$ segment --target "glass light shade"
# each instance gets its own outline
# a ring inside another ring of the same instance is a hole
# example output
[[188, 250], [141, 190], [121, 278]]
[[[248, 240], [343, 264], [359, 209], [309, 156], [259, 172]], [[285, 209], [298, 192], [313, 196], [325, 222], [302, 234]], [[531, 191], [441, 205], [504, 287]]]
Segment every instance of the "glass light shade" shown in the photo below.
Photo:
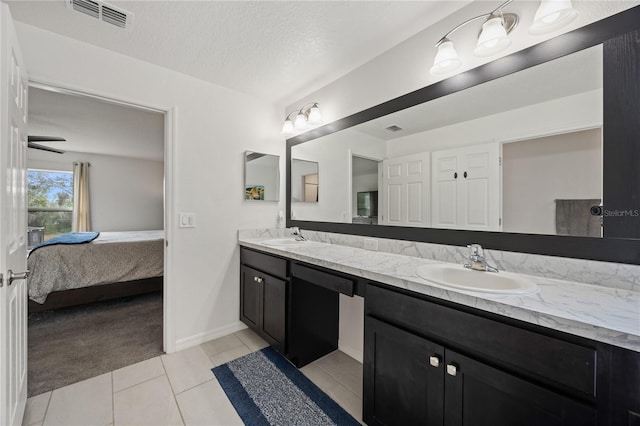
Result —
[[294, 128], [300, 130], [298, 129], [303, 129], [307, 127], [307, 120], [305, 116], [302, 112], [299, 112], [296, 116], [293, 125]]
[[459, 67], [462, 63], [462, 62], [459, 58], [452, 41], [445, 39], [438, 47], [433, 66], [431, 67], [430, 72], [433, 75], [442, 75], [453, 71]]
[[289, 134], [293, 133], [294, 130], [292, 121], [290, 119], [286, 119], [283, 125], [281, 133], [284, 134]]
[[315, 103], [309, 110], [307, 122], [310, 124], [320, 124], [322, 121], [322, 116], [319, 107]]
[[529, 29], [529, 33], [535, 35], [545, 34], [559, 29], [567, 25], [575, 19], [578, 15], [578, 11], [573, 8], [571, 0], [542, 0], [540, 5], [535, 15], [533, 23]]
[[501, 17], [495, 17], [487, 20], [482, 26], [482, 30], [478, 39], [477, 45], [473, 52], [477, 56], [490, 56], [496, 54], [505, 49], [511, 44], [511, 42], [503, 25]]

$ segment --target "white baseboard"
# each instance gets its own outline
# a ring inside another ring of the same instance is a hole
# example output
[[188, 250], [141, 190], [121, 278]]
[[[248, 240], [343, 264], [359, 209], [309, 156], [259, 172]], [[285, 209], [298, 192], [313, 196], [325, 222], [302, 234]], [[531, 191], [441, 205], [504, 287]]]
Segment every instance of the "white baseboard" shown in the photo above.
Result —
[[343, 343], [339, 340], [338, 345], [338, 349], [344, 353], [358, 361], [358, 362], [363, 363], [363, 350], [354, 347]]
[[239, 321], [238, 321], [231, 324], [184, 338], [178, 339], [175, 345], [176, 351], [180, 351], [200, 344], [241, 330], [247, 328], [245, 324]]

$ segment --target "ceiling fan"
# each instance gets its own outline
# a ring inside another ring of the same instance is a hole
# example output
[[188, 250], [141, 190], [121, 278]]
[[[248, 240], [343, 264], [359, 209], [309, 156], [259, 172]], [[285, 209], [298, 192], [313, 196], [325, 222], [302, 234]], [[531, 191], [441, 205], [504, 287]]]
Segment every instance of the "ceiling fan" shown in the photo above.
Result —
[[42, 145], [36, 142], [64, 142], [67, 140], [61, 137], [43, 136], [34, 136], [28, 135], [28, 148], [31, 148], [59, 154], [63, 154], [66, 152], [61, 150]]

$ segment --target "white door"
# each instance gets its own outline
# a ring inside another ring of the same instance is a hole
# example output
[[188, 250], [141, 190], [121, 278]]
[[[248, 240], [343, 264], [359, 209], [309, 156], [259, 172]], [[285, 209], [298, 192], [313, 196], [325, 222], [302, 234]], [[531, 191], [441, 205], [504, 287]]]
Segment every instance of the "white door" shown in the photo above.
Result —
[[432, 157], [433, 164], [432, 169], [432, 226], [440, 228], [496, 231], [500, 229], [500, 190], [499, 147], [497, 143], [490, 143], [433, 152]]
[[382, 223], [386, 225], [425, 227], [430, 226], [430, 154], [426, 152], [417, 154], [390, 159], [383, 161], [383, 203]]
[[21, 425], [26, 403], [27, 381], [27, 290], [26, 279], [11, 279], [11, 272], [18, 278], [26, 271], [26, 190], [27, 99], [28, 81], [8, 6], [2, 2], [0, 6], [0, 40], [2, 44], [0, 51], [0, 117], [1, 121], [0, 152], [0, 273], [4, 274], [0, 290], [0, 425]]
[[434, 151], [432, 157], [433, 164], [432, 169], [432, 227], [453, 229], [457, 227], [458, 223], [458, 196], [459, 180], [462, 179], [458, 171], [458, 150]]

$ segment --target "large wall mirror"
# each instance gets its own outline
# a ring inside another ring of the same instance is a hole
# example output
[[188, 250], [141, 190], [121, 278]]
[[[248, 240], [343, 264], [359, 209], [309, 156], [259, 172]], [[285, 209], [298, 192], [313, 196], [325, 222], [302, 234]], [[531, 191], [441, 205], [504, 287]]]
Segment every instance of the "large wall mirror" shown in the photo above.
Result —
[[[638, 74], [640, 67], [637, 45], [640, 6], [569, 33], [288, 140], [288, 225], [309, 229], [458, 245], [476, 242], [498, 249], [640, 264], [640, 172], [640, 135]], [[293, 194], [298, 179], [291, 181], [292, 159], [303, 158], [330, 172], [318, 176], [323, 195], [314, 205], [297, 206]]]

